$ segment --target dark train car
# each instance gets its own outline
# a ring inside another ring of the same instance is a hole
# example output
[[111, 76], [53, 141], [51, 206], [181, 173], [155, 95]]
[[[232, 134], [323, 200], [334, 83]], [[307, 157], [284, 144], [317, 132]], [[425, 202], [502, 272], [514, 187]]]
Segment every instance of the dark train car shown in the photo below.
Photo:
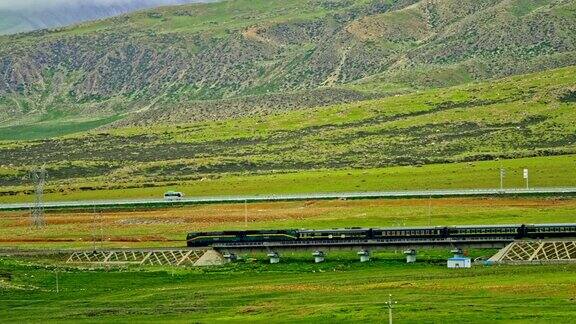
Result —
[[295, 230], [249, 230], [247, 231], [232, 231], [210, 232], [192, 232], [187, 235], [187, 246], [192, 247], [198, 247], [209, 246], [213, 244], [220, 243], [251, 242], [260, 242], [296, 240], [298, 239], [298, 232]]
[[576, 224], [538, 224], [534, 225], [525, 225], [525, 237], [537, 239], [552, 238], [572, 237], [576, 237]]
[[189, 233], [187, 237], [187, 245], [191, 247], [198, 246], [208, 246], [219, 243], [239, 243], [262, 242], [295, 241], [305, 242], [310, 241], [364, 240], [369, 239], [397, 239], [426, 238], [434, 239], [453, 238], [461, 239], [494, 237], [515, 239], [530, 238], [538, 239], [549, 238], [576, 237], [576, 224], [539, 224], [535, 225], [473, 225], [469, 226], [433, 227], [389, 228], [353, 228], [318, 230], [260, 230], [238, 231], [204, 232]]
[[448, 237], [462, 238], [465, 237], [490, 237], [495, 236], [506, 237], [519, 238], [523, 237], [523, 225], [472, 225], [468, 226], [459, 226], [447, 227]]
[[446, 227], [410, 227], [408, 228], [378, 228], [372, 229], [372, 237], [377, 239], [396, 238], [438, 238], [445, 237], [447, 233], [446, 231]]
[[305, 241], [318, 240], [339, 240], [362, 239], [368, 239], [372, 237], [372, 229], [360, 228], [346, 228], [342, 229], [316, 230], [298, 230], [298, 238]]

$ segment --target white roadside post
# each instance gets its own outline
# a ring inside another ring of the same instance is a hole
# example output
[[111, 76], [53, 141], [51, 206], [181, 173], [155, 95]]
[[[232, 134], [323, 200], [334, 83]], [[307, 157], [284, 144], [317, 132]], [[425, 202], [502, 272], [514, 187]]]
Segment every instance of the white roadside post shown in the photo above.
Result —
[[526, 181], [526, 189], [529, 189], [529, 172], [527, 168], [526, 167], [523, 171], [523, 177]]
[[392, 324], [393, 322], [392, 310], [395, 304], [397, 304], [397, 301], [395, 301], [392, 299], [392, 295], [390, 293], [389, 298], [389, 300], [385, 303], [388, 308], [389, 312], [389, 324]]
[[504, 189], [504, 179], [506, 172], [504, 168], [500, 168], [500, 190], [503, 191]]

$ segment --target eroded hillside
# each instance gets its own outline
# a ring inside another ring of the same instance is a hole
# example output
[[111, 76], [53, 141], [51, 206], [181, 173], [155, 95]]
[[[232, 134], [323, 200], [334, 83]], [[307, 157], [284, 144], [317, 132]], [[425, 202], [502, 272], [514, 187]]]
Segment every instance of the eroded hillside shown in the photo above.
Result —
[[256, 115], [340, 102], [347, 102], [419, 89], [444, 86], [576, 64], [576, 2], [568, 0], [543, 1], [539, 0], [395, 0], [332, 1], [328, 0], [291, 0], [279, 2], [264, 0], [233, 0], [214, 4], [182, 6], [147, 11], [61, 30], [0, 38], [0, 124], [5, 126], [62, 124], [87, 123], [99, 126], [115, 121], [117, 125], [137, 125], [161, 122], [192, 121]]

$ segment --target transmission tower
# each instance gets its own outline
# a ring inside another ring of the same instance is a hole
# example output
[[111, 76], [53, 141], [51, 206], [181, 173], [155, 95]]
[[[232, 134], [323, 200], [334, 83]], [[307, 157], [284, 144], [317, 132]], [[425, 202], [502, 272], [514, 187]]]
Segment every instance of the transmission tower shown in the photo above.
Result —
[[44, 216], [44, 204], [43, 197], [44, 187], [46, 180], [47, 176], [47, 172], [44, 166], [37, 169], [32, 170], [29, 176], [34, 185], [35, 201], [31, 209], [31, 214], [32, 226], [36, 228], [40, 228], [45, 225]]

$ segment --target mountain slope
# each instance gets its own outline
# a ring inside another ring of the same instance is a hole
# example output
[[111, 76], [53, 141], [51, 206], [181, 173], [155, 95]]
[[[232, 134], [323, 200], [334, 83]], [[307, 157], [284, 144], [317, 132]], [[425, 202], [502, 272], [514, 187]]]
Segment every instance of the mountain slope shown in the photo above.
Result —
[[5, 0], [0, 3], [0, 35], [5, 34], [11, 34], [25, 32], [42, 29], [53, 28], [76, 24], [82, 22], [116, 16], [142, 9], [170, 5], [184, 4], [195, 2], [208, 2], [211, 0], [79, 0], [75, 1], [63, 0], [40, 1], [38, 0]]
[[[156, 9], [57, 31], [0, 38], [0, 125], [13, 126], [66, 121], [70, 123], [115, 119], [117, 125], [139, 125], [159, 122], [210, 120], [269, 113], [333, 103], [332, 95], [320, 100], [315, 98], [344, 89], [343, 102], [427, 88], [446, 86], [576, 64], [576, 2], [569, 0], [370, 0], [348, 1], [314, 0], [290, 0], [279, 2], [264, 0], [232, 0], [220, 3]], [[277, 96], [285, 96], [284, 104], [274, 105]]]
[[[260, 117], [247, 117], [223, 121], [201, 122], [171, 126], [137, 127], [94, 132], [46, 140], [7, 142], [0, 144], [0, 186], [18, 185], [30, 167], [46, 163], [53, 183], [83, 182], [90, 178], [97, 182], [130, 183], [135, 186], [147, 184], [213, 177], [231, 173], [270, 173], [317, 169], [367, 168], [398, 165], [413, 165], [549, 155], [576, 154], [576, 66], [489, 82], [425, 91], [406, 95]], [[0, 132], [0, 136], [13, 136], [18, 134]]]

